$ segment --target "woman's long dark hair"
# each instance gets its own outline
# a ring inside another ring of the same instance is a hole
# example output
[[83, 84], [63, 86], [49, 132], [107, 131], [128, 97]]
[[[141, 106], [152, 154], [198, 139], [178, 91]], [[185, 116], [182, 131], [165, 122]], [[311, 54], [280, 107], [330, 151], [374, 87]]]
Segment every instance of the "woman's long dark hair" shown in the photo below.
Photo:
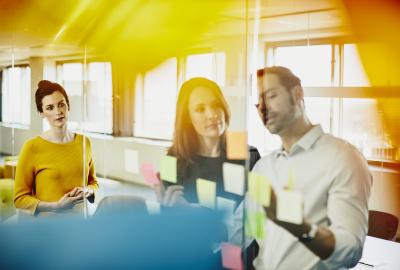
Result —
[[[180, 89], [180, 90], [176, 106], [175, 129], [173, 139], [173, 145], [168, 149], [168, 154], [176, 157], [178, 161], [178, 175], [185, 176], [188, 168], [193, 162], [195, 157], [198, 152], [199, 144], [198, 137], [191, 120], [189, 112], [189, 99], [192, 93], [195, 88], [202, 87], [210, 89], [219, 101], [224, 112], [226, 124], [229, 125], [230, 117], [230, 113], [229, 108], [220, 88], [216, 83], [208, 79], [200, 77], [196, 77], [185, 82]], [[221, 154], [225, 155], [226, 149], [225, 145], [226, 137], [226, 132], [225, 130], [221, 137], [220, 143], [221, 145]]]

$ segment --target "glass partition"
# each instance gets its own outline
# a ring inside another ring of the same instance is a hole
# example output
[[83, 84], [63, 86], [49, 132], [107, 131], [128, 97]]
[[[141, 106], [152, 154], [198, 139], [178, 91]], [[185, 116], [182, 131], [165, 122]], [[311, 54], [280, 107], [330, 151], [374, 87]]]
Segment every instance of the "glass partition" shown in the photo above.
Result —
[[[253, 269], [257, 255], [274, 251], [260, 245], [267, 236], [265, 228], [271, 225], [264, 209], [271, 202], [271, 181], [251, 170], [258, 159], [281, 147], [281, 138], [268, 132], [258, 115], [257, 69], [278, 64], [288, 67], [301, 78], [304, 88], [318, 89], [304, 98], [306, 112], [313, 124], [320, 123], [324, 131], [350, 142], [370, 161], [379, 191], [374, 190], [372, 204], [375, 209], [389, 208], [396, 214], [397, 190], [390, 193], [390, 201], [386, 206], [381, 194], [389, 189], [384, 184], [386, 165], [398, 164], [398, 96], [389, 89], [386, 95], [371, 94], [370, 87], [354, 42], [337, 29], [345, 28], [340, 7], [333, 4], [325, 8], [301, 7], [292, 1], [277, 2], [256, 0], [238, 1], [121, 1], [113, 2], [102, 0], [94, 5], [89, 0], [60, 3], [60, 11], [49, 1], [14, 8], [16, 15], [28, 18], [15, 25], [10, 43], [0, 43], [1, 117], [0, 132], [0, 195], [8, 200], [9, 207], [0, 212], [0, 222], [13, 223], [23, 245], [13, 246], [3, 255], [17, 262], [16, 254], [45, 242], [42, 254], [32, 253], [37, 260], [26, 260], [35, 263], [50, 260], [49, 251], [54, 251], [54, 262], [68, 261], [47, 243], [65, 244], [64, 252], [75, 252], [80, 256], [79, 267], [114, 266], [192, 269]], [[287, 189], [291, 192], [297, 180], [290, 170], [283, 169], [279, 172], [288, 179]], [[43, 91], [54, 89], [37, 98], [35, 94], [41, 80], [59, 84], [65, 93], [56, 85], [47, 83]], [[36, 229], [48, 232], [48, 238], [28, 234]], [[395, 187], [398, 172], [390, 171], [389, 181]], [[368, 96], [351, 95], [359, 90], [369, 92]], [[304, 211], [301, 203], [294, 203], [298, 212]], [[31, 227], [23, 227], [25, 220], [34, 221]], [[43, 17], [49, 18], [41, 33]], [[62, 235], [53, 228], [54, 223], [61, 228]], [[9, 235], [6, 230], [0, 229], [0, 235]], [[30, 198], [28, 204], [22, 200], [24, 196]]]

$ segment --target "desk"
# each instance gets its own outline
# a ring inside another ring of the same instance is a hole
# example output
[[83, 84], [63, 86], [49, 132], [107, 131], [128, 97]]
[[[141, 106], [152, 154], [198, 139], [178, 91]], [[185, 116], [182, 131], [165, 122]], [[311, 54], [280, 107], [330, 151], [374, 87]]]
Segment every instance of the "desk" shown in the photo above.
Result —
[[361, 262], [368, 263], [375, 265], [374, 267], [359, 263], [353, 269], [359, 270], [364, 269], [380, 269], [391, 270], [400, 269], [400, 243], [385, 240], [373, 237], [367, 236], [364, 245], [363, 253], [362, 257]]

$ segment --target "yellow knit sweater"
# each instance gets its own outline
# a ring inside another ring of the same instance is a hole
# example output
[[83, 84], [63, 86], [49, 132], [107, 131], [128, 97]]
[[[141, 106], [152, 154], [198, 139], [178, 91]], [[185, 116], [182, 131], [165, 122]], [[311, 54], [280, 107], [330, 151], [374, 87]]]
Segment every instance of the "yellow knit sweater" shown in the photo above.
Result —
[[92, 156], [90, 140], [86, 137], [86, 156], [85, 167], [86, 176], [83, 178], [83, 135], [76, 134], [73, 142], [62, 144], [52, 143], [38, 136], [29, 140], [24, 144], [19, 156], [16, 172], [15, 186], [14, 191], [14, 202], [16, 207], [34, 215], [39, 201], [54, 202], [58, 201], [63, 195], [76, 187], [83, 187], [83, 179], [86, 181], [86, 185], [92, 188], [96, 191], [98, 188]]

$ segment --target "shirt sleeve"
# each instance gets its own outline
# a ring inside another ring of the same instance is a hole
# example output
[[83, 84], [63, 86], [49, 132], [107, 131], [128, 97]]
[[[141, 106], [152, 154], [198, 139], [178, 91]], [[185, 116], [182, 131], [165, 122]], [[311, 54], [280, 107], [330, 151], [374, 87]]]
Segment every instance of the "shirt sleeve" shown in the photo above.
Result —
[[18, 160], [16, 171], [14, 191], [14, 203], [16, 208], [23, 210], [31, 215], [35, 215], [37, 207], [39, 200], [34, 196], [35, 180], [34, 157], [33, 159], [34, 152], [31, 147], [33, 147], [32, 142], [28, 141], [24, 145], [20, 153]]
[[341, 153], [340, 162], [343, 165], [335, 164], [333, 167], [333, 175], [334, 179], [328, 192], [327, 211], [330, 224], [329, 228], [335, 237], [335, 247], [333, 252], [330, 257], [323, 261], [327, 268], [332, 269], [336, 269], [340, 267], [351, 267], [355, 266], [362, 256], [362, 250], [368, 228], [368, 203], [372, 181], [372, 177], [368, 169], [367, 163], [363, 156], [352, 145], [348, 145]]

